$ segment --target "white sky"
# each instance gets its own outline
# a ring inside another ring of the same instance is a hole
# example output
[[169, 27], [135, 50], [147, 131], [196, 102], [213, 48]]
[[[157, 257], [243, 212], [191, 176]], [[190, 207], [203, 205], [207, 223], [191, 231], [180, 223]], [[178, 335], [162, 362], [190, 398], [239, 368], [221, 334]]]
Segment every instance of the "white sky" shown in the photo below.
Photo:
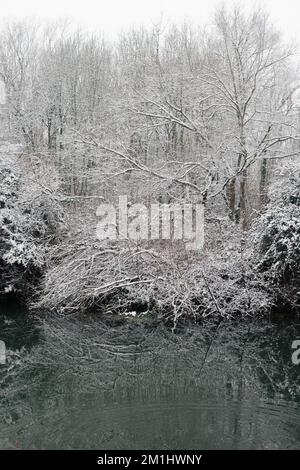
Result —
[[[33, 17], [51, 20], [55, 19], [70, 18], [77, 25], [89, 30], [95, 31], [99, 30], [104, 32], [107, 37], [115, 38], [121, 30], [125, 30], [133, 25], [149, 25], [158, 21], [162, 14], [164, 20], [168, 19], [172, 22], [180, 23], [185, 18], [200, 24], [209, 22], [214, 6], [220, 4], [220, 0], [50, 0], [46, 2], [42, 0], [0, 0], [0, 18], [24, 18]], [[287, 38], [292, 38], [300, 43], [300, 0], [241, 0], [238, 2], [248, 6], [252, 4], [258, 5], [262, 4], [271, 12], [274, 23], [284, 32]], [[224, 0], [225, 4], [235, 3], [231, 0]]]

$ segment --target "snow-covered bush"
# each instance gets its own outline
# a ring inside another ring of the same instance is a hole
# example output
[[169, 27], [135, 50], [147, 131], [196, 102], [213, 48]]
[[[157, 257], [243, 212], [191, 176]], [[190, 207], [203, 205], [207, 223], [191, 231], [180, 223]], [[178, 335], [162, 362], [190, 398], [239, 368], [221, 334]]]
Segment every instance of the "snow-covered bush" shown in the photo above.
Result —
[[300, 172], [296, 171], [288, 177], [287, 184], [280, 191], [278, 187], [273, 188], [273, 194], [268, 209], [256, 222], [253, 228], [252, 234], [255, 250], [254, 256], [258, 270], [266, 274], [268, 280], [280, 289], [279, 291], [283, 297], [287, 297], [288, 303], [296, 306], [300, 297], [299, 293], [300, 287]]
[[44, 185], [39, 178], [31, 179], [27, 173], [24, 177], [25, 172], [19, 171], [17, 165], [13, 168], [8, 168], [1, 165], [0, 170], [0, 266], [1, 280], [0, 291], [8, 292], [15, 290], [23, 289], [28, 280], [41, 273], [45, 260], [45, 250], [47, 245], [56, 239], [63, 217], [62, 209], [56, 194]]
[[259, 264], [259, 268], [264, 271], [268, 271], [273, 281], [284, 285], [300, 281], [300, 207], [291, 205], [270, 209], [262, 218], [260, 223], [264, 224], [264, 229], [260, 240], [259, 253], [262, 255]]

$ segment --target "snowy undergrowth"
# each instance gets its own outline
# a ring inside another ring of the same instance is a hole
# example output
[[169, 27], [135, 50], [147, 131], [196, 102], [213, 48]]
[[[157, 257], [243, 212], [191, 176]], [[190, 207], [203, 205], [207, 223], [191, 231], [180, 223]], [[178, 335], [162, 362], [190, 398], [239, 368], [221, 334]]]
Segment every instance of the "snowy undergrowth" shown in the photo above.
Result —
[[251, 232], [251, 238], [254, 246], [253, 255], [256, 265], [257, 271], [264, 274], [266, 280], [273, 289], [275, 302], [284, 305], [289, 309], [299, 311], [300, 303], [300, 172], [299, 168], [291, 168], [285, 185], [283, 189], [277, 185], [273, 187], [270, 194], [271, 198], [269, 205], [266, 211], [255, 223]]
[[1, 276], [0, 292], [5, 293], [16, 291], [25, 292], [33, 280], [42, 274], [45, 264], [45, 253], [48, 245], [55, 240], [59, 227], [63, 220], [62, 211], [55, 193], [55, 189], [44, 185], [45, 172], [38, 168], [33, 170], [21, 154], [13, 146], [0, 153], [0, 269]]

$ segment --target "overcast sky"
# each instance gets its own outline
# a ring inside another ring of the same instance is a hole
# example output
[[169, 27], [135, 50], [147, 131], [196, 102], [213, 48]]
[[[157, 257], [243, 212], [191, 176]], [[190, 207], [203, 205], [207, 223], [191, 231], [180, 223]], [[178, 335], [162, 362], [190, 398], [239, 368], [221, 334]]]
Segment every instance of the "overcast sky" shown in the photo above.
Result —
[[[47, 2], [40, 0], [0, 0], [0, 18], [15, 17], [21, 18], [31, 17], [57, 19], [68, 17], [78, 24], [90, 30], [101, 30], [112, 38], [117, 37], [118, 33], [133, 25], [148, 25], [158, 21], [161, 15], [166, 19], [179, 23], [185, 18], [195, 23], [205, 23], [209, 22], [214, 6], [220, 4], [220, 0], [86, 0], [51, 0]], [[275, 24], [281, 28], [287, 37], [295, 39], [300, 43], [300, 4], [299, 0], [240, 0], [240, 3], [248, 5], [255, 4], [263, 4], [271, 13]], [[230, 0], [225, 0], [225, 4], [235, 3]]]

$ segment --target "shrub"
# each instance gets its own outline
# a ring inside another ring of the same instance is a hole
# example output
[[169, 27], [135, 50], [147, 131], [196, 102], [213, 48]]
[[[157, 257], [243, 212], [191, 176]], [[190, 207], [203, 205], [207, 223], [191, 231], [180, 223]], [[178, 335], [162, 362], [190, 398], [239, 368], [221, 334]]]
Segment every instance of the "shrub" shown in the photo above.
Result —
[[41, 274], [45, 261], [45, 251], [48, 244], [54, 241], [57, 236], [60, 225], [63, 220], [63, 213], [58, 199], [55, 194], [39, 183], [38, 178], [31, 180], [28, 175], [22, 178], [22, 172], [17, 167], [13, 169], [1, 166], [0, 171], [0, 264], [1, 279], [0, 292], [9, 292], [13, 290], [23, 290], [26, 284], [36, 276]]
[[286, 302], [293, 306], [299, 305], [300, 275], [300, 176], [297, 172], [288, 177], [288, 181], [283, 190], [277, 192], [276, 196], [272, 198], [267, 211], [258, 219], [253, 228], [251, 236], [256, 250], [253, 255], [256, 262], [257, 270], [264, 273], [269, 282], [277, 289], [276, 294], [285, 299]]

